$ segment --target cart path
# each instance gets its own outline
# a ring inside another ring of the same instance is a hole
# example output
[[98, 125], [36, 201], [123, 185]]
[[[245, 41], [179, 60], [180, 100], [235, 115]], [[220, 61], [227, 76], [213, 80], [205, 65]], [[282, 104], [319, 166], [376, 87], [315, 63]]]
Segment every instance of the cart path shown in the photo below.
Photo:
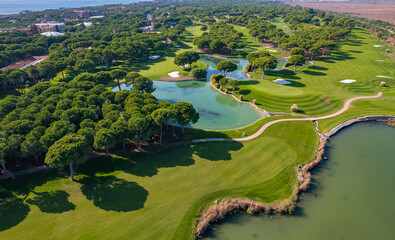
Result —
[[192, 140], [192, 143], [207, 142], [229, 141], [246, 141], [251, 140], [261, 135], [268, 127], [272, 125], [280, 122], [295, 121], [312, 121], [330, 118], [337, 116], [341, 114], [347, 110], [350, 106], [351, 103], [356, 100], [365, 99], [378, 98], [382, 96], [382, 92], [378, 92], [378, 94], [374, 96], [367, 96], [355, 97], [350, 99], [346, 101], [343, 107], [343, 108], [336, 112], [328, 115], [319, 117], [297, 118], [280, 119], [269, 122], [263, 125], [258, 131], [251, 135], [246, 137], [240, 138], [210, 138], [198, 139]]

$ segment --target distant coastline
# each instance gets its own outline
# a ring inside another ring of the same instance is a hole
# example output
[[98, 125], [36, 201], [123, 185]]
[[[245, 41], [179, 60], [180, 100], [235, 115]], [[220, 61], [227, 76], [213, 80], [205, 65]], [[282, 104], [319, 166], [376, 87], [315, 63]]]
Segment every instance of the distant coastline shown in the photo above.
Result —
[[51, 9], [56, 10], [54, 9], [67, 8], [74, 8], [87, 7], [108, 5], [115, 4], [128, 4], [138, 2], [149, 1], [147, 0], [86, 0], [82, 1], [72, 0], [59, 0], [55, 1], [43, 0], [32, 0], [28, 1], [24, 0], [17, 0], [13, 1], [5, 0], [0, 0], [0, 14], [1, 16], [5, 15], [18, 14], [23, 11], [41, 11]]

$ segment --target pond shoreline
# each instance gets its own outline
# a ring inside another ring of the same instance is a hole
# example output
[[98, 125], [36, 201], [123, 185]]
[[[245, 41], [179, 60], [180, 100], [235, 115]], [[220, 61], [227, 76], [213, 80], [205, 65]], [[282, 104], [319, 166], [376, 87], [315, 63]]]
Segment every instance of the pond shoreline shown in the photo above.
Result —
[[265, 110], [260, 108], [254, 104], [252, 103], [243, 101], [239, 99], [235, 96], [232, 94], [226, 93], [220, 90], [216, 87], [215, 87], [211, 81], [209, 81], [211, 86], [220, 93], [228, 96], [232, 96], [235, 100], [241, 103], [248, 104], [252, 106], [257, 110], [262, 111], [264, 113], [266, 117], [270, 116], [270, 114]]
[[164, 77], [159, 80], [155, 80], [153, 81], [169, 82], [173, 82], [190, 81], [206, 81], [206, 78], [202, 78], [198, 79], [192, 78], [188, 76], [182, 76], [178, 77]]
[[211, 224], [215, 224], [220, 222], [227, 216], [233, 213], [240, 213], [245, 212], [249, 214], [260, 213], [268, 215], [272, 213], [280, 214], [285, 213], [292, 214], [298, 200], [300, 194], [304, 192], [308, 189], [312, 177], [311, 172], [323, 159], [327, 160], [323, 157], [328, 140], [332, 136], [336, 134], [341, 130], [350, 126], [356, 123], [367, 122], [389, 122], [395, 120], [395, 116], [377, 115], [375, 116], [368, 116], [351, 119], [336, 126], [326, 133], [324, 134], [319, 134], [320, 137], [315, 156], [312, 161], [302, 165], [297, 165], [295, 168], [299, 182], [296, 192], [282, 203], [280, 204], [265, 204], [248, 199], [240, 199], [236, 198], [230, 199], [224, 199], [215, 201], [214, 205], [210, 207], [205, 211], [201, 213], [194, 232], [194, 238], [198, 239], [203, 237], [206, 231], [210, 228]]

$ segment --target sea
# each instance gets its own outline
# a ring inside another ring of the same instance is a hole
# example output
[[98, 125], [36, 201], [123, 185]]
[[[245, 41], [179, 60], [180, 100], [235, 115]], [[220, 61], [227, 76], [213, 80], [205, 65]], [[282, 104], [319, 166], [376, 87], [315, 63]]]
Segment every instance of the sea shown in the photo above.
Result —
[[95, 6], [115, 4], [125, 4], [142, 1], [148, 1], [146, 0], [82, 0], [84, 1], [78, 0], [0, 0], [0, 15], [17, 14], [23, 11], [29, 10], [32, 11], [40, 11], [49, 9], [68, 8], [75, 8], [91, 6]]

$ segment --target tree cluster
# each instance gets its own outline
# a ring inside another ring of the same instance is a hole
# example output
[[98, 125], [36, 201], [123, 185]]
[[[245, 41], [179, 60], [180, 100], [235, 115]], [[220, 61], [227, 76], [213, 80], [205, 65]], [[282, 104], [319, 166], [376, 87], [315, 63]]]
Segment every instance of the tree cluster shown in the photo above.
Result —
[[[61, 168], [67, 165], [73, 175], [73, 165], [83, 162], [92, 148], [107, 151], [117, 145], [124, 145], [130, 141], [139, 142], [146, 141], [154, 136], [159, 127], [164, 123], [173, 123], [182, 126], [198, 122], [199, 115], [190, 103], [181, 102], [174, 104], [167, 102], [160, 102], [143, 87], [131, 91], [123, 90], [116, 92], [108, 91], [103, 85], [88, 81], [84, 81], [80, 78], [67, 83], [51, 84], [47, 82], [37, 84], [30, 88], [28, 92], [20, 96], [8, 96], [0, 101], [0, 143], [1, 149], [0, 158], [3, 171], [8, 171], [5, 161], [15, 164], [22, 160], [26, 161], [35, 160], [32, 164], [39, 164], [44, 158], [46, 163], [53, 167]], [[139, 76], [134, 79], [135, 84], [143, 77]]]
[[232, 25], [227, 24], [224, 22], [217, 22], [211, 26], [209, 32], [205, 32], [200, 36], [195, 38], [193, 42], [198, 48], [204, 50], [208, 50], [212, 52], [220, 52], [224, 50], [224, 49], [228, 49], [228, 51], [232, 51], [239, 48], [243, 48], [244, 44], [241, 40], [243, 34], [235, 30]]

